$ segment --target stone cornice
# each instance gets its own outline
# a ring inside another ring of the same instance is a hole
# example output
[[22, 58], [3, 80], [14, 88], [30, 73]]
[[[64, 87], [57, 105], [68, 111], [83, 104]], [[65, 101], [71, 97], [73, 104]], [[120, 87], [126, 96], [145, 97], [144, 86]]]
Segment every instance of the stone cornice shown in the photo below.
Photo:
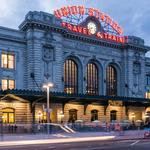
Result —
[[88, 43], [93, 44], [99, 45], [104, 47], [108, 47], [118, 49], [131, 49], [135, 50], [142, 51], [146, 52], [150, 50], [150, 47], [141, 45], [137, 45], [128, 43], [122, 44], [109, 41], [104, 40], [91, 37], [89, 37], [82, 35], [78, 33], [74, 33], [70, 32], [66, 29], [63, 28], [59, 26], [53, 25], [49, 25], [45, 23], [33, 21], [24, 21], [21, 25], [21, 27], [20, 25], [21, 30], [26, 31], [26, 30], [31, 28], [34, 29], [32, 28], [37, 28], [43, 30], [51, 30], [51, 31], [59, 33], [63, 35], [63, 37], [68, 38], [74, 40], [76, 40]]
[[150, 47], [146, 46], [139, 45], [131, 44], [126, 43], [126, 44], [123, 45], [123, 49], [129, 49], [142, 51], [147, 52], [150, 50]]
[[26, 44], [26, 40], [24, 39], [14, 37], [16, 36], [3, 35], [5, 34], [0, 34], [0, 40], [11, 41], [11, 42], [15, 42], [23, 44]]

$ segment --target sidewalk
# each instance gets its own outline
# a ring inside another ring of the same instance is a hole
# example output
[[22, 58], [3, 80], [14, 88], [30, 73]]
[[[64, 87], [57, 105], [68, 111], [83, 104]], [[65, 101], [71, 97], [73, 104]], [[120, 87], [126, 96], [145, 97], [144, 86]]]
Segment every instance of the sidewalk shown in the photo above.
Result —
[[122, 135], [122, 133], [118, 133], [116, 132], [114, 133], [115, 137], [115, 139], [121, 140], [130, 139], [130, 140], [134, 139], [132, 140], [137, 139], [143, 139], [144, 137], [144, 132], [146, 131], [142, 130], [133, 130], [129, 131], [125, 131]]
[[48, 135], [44, 134], [40, 134], [32, 135], [34, 134], [16, 135], [4, 135], [3, 140], [4, 141], [0, 141], [0, 146], [16, 145], [33, 144], [38, 144], [55, 143], [60, 143], [77, 142], [86, 141], [111, 140], [123, 140], [130, 139], [128, 140], [139, 139], [143, 139], [144, 135], [144, 130], [139, 131], [135, 130], [137, 131], [125, 131], [123, 135], [117, 132], [89, 132], [83, 133], [79, 132], [72, 134], [68, 134], [64, 133], [60, 134], [52, 134]]

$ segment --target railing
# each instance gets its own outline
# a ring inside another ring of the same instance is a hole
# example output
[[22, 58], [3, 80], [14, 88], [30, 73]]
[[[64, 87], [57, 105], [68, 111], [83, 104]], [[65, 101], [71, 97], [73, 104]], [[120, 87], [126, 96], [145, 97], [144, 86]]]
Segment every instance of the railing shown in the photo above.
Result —
[[87, 123], [81, 122], [77, 122], [79, 123], [70, 123], [62, 124], [52, 123], [48, 124], [44, 123], [36, 124], [1, 124], [0, 127], [0, 132], [4, 134], [20, 134], [24, 133], [29, 134], [47, 134], [47, 128], [49, 124], [49, 132], [50, 134], [59, 133], [67, 133], [84, 132], [105, 132], [116, 131], [119, 126], [122, 131], [129, 130], [137, 130], [143, 129], [148, 126], [142, 125], [136, 125], [129, 123], [109, 123], [111, 124], [103, 123], [91, 123], [85, 122]]
[[37, 134], [41, 133], [39, 134], [47, 134], [48, 132], [47, 133], [48, 129], [47, 131], [48, 125], [49, 127], [49, 134], [58, 133], [66, 132], [67, 133], [74, 133], [74, 130], [73, 130], [66, 125], [59, 124], [53, 123], [48, 123], [50, 124], [45, 123], [41, 123], [39, 124], [1, 124], [0, 128], [0, 132], [1, 130], [3, 134], [17, 134], [24, 133]]

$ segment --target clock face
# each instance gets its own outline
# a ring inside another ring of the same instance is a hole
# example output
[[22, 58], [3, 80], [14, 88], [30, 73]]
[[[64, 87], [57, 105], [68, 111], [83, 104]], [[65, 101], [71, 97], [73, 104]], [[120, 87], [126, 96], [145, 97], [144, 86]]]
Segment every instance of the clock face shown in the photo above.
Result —
[[97, 27], [95, 23], [93, 22], [89, 22], [87, 25], [87, 27], [89, 31], [91, 34], [95, 34], [97, 30]]

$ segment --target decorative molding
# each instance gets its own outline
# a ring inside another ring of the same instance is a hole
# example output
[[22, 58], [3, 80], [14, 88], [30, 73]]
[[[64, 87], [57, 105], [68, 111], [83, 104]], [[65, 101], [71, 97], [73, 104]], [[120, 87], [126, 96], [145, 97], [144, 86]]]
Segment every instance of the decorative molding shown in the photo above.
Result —
[[92, 44], [99, 45], [104, 47], [108, 47], [118, 49], [131, 49], [135, 50], [140, 51], [140, 50], [146, 52], [150, 50], [150, 47], [142, 45], [137, 45], [137, 46], [132, 44], [132, 43], [121, 44], [110, 41], [106, 41], [98, 39], [92, 37], [88, 37], [80, 34], [76, 34], [71, 32], [69, 32], [65, 29], [59, 26], [55, 26], [42, 23], [35, 21], [31, 21], [33, 22], [26, 21], [22, 26], [22, 30], [25, 31], [28, 29], [33, 28], [37, 28], [41, 30], [48, 30], [54, 32], [60, 33], [61, 34], [66, 38], [67, 38], [80, 41]]
[[117, 106], [122, 107], [123, 105], [121, 101], [115, 101], [109, 100], [109, 105], [112, 106]]
[[54, 48], [50, 45], [45, 45], [43, 46], [42, 57], [45, 62], [47, 62], [54, 61], [55, 57], [54, 59]]

